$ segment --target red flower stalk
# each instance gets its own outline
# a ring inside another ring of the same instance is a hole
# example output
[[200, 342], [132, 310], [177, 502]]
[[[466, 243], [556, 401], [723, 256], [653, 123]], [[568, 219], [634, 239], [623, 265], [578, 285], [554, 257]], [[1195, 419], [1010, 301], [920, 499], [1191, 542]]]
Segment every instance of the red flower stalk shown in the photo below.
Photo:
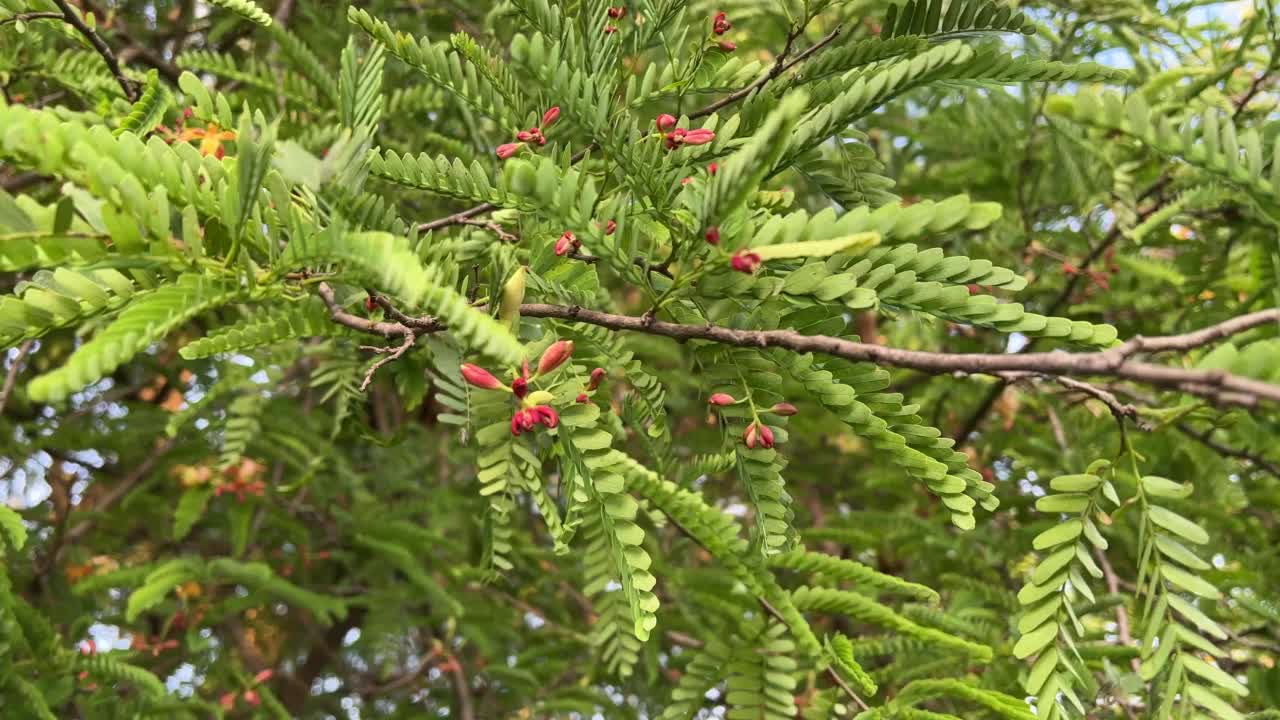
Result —
[[602, 367], [598, 367], [591, 371], [589, 382], [586, 389], [589, 391], [593, 391], [597, 389], [606, 376], [606, 371]]
[[656, 117], [655, 124], [659, 132], [667, 133], [673, 128], [674, 128], [679, 119], [669, 114], [664, 113]]
[[752, 273], [756, 272], [762, 263], [762, 259], [758, 254], [744, 250], [741, 250], [731, 257], [731, 266], [733, 270], [746, 273]]
[[718, 42], [719, 49], [725, 52], [734, 52], [737, 48], [737, 44], [731, 41], [726, 40]]
[[546, 127], [555, 123], [559, 118], [561, 111], [559, 106], [554, 106], [545, 111], [541, 119], [541, 127]]
[[793, 416], [797, 414], [798, 410], [794, 405], [784, 402], [776, 404], [770, 408], [769, 412], [783, 416]]
[[726, 393], [715, 393], [710, 396], [708, 401], [710, 405], [723, 406], [731, 405], [739, 402], [733, 397]]
[[730, 29], [731, 29], [732, 25], [728, 20], [725, 12], [721, 11], [716, 13], [713, 19], [713, 32], [717, 35], [722, 35]]
[[721, 239], [718, 226], [711, 226], [706, 231], [704, 235], [706, 242], [714, 246], [719, 244]]
[[550, 345], [540, 358], [536, 375], [545, 375], [551, 373], [569, 359], [574, 350], [574, 343], [570, 340], [560, 340]]
[[509, 143], [498, 146], [496, 150], [496, 154], [498, 158], [503, 160], [508, 159], [513, 156], [522, 148], [524, 143], [520, 142], [515, 143]]
[[575, 235], [570, 231], [565, 231], [556, 242], [555, 249], [556, 256], [563, 256], [575, 251], [581, 247], [581, 243], [577, 240]]
[[615, 19], [619, 19], [625, 16], [627, 11], [627, 7], [609, 7], [607, 12], [609, 17]]
[[502, 389], [504, 386], [498, 379], [486, 370], [473, 364], [468, 363], [461, 365], [461, 373], [465, 381], [478, 388], [491, 390]]

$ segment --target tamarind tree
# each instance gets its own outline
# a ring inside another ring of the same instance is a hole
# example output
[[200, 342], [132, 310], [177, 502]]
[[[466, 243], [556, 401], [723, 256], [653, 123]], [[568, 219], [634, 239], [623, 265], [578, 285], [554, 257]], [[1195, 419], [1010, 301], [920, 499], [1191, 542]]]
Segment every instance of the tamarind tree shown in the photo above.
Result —
[[1280, 653], [1280, 22], [1271, 3], [1188, 0], [614, 0], [351, 3], [231, 0], [0, 0], [0, 410], [0, 714], [7, 718], [735, 718], [987, 719], [1280, 717]]

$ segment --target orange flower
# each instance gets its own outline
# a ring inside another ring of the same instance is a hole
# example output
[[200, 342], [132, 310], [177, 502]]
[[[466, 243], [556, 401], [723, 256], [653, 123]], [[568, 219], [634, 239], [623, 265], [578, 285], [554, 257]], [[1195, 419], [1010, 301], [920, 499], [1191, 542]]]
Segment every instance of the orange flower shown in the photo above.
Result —
[[176, 137], [176, 142], [189, 142], [193, 140], [200, 140], [199, 148], [202, 155], [212, 155], [221, 158], [225, 152], [222, 146], [223, 141], [233, 141], [237, 138], [234, 131], [222, 129], [214, 123], [210, 123], [204, 128], [184, 128]]

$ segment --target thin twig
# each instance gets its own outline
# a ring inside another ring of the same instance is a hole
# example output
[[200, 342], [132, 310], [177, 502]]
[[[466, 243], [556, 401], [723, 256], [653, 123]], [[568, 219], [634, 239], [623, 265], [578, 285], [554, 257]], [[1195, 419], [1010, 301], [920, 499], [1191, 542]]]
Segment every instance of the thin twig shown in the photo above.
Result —
[[103, 59], [130, 102], [135, 102], [139, 96], [134, 82], [125, 76], [118, 61], [111, 49], [96, 31], [86, 25], [78, 13], [64, 0], [52, 0], [61, 11], [65, 21], [78, 31], [88, 40]]
[[789, 36], [787, 49], [778, 56], [769, 72], [747, 86], [687, 115], [691, 119], [700, 118], [711, 114], [750, 95], [798, 63], [803, 61], [836, 39], [841, 34], [841, 28], [837, 27], [814, 44], [790, 60], [786, 59], [790, 45], [795, 37]]
[[1, 19], [0, 20], [0, 27], [10, 23], [25, 22], [42, 19], [63, 19], [63, 14], [56, 12], [29, 12], [27, 13], [20, 13]]
[[416, 337], [414, 331], [404, 332], [402, 344], [398, 347], [361, 346], [361, 350], [368, 350], [385, 354], [385, 357], [381, 358], [369, 367], [359, 389], [364, 392], [371, 383], [374, 376], [380, 368], [402, 357], [414, 344]]
[[1212, 430], [1201, 432], [1194, 429], [1184, 423], [1180, 423], [1175, 427], [1181, 432], [1221, 455], [1246, 461], [1280, 480], [1280, 467], [1262, 456], [1249, 451], [1225, 445], [1212, 438]]
[[[1095, 547], [1094, 554], [1104, 574], [1105, 582], [1110, 594], [1119, 594], [1119, 580], [1105, 553]], [[1117, 634], [1119, 642], [1122, 646], [1128, 647], [1132, 646], [1129, 619], [1125, 605], [1121, 603], [1116, 605], [1115, 611], [1117, 628]], [[1139, 662], [1137, 658], [1131, 658], [1132, 669], [1138, 670]]]
[[34, 343], [34, 339], [28, 339], [20, 345], [17, 352], [7, 373], [2, 388], [0, 388], [0, 413], [2, 415], [15, 385], [17, 376], [21, 366]]

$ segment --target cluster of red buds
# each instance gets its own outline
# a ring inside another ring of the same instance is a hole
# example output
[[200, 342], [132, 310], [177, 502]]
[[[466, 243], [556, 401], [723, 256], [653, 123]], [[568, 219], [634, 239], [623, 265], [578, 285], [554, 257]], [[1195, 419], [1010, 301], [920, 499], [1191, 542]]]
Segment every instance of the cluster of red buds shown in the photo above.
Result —
[[[712, 25], [712, 31], [715, 36], [723, 36], [732, 26], [724, 11], [718, 11], [713, 18]], [[732, 52], [737, 49], [736, 43], [728, 40], [720, 40], [717, 47], [726, 52]]]
[[470, 363], [461, 365], [462, 377], [470, 384], [478, 388], [489, 390], [501, 390], [512, 393], [520, 403], [511, 420], [511, 433], [516, 436], [534, 429], [538, 424], [550, 429], [558, 426], [559, 416], [555, 409], [542, 403], [552, 398], [551, 393], [545, 391], [529, 392], [529, 380], [550, 374], [568, 360], [574, 349], [574, 342], [561, 340], [554, 343], [545, 351], [540, 359], [535, 373], [531, 377], [527, 361], [523, 366], [521, 374], [514, 379], [509, 388], [487, 370]]
[[150, 641], [145, 637], [141, 635], [134, 635], [131, 640], [130, 649], [136, 651], [150, 651], [153, 657], [157, 657], [162, 652], [168, 650], [176, 650], [179, 646], [179, 642], [175, 639], [163, 640], [159, 636]]
[[235, 494], [238, 502], [243, 503], [247, 496], [263, 496], [265, 489], [265, 484], [259, 477], [266, 467], [249, 458], [245, 458], [240, 464], [229, 467], [223, 472], [225, 481], [217, 486], [214, 490], [215, 497], [230, 493]]
[[[614, 20], [619, 20], [625, 16], [628, 9], [624, 6], [610, 6], [607, 11], [608, 17]], [[611, 23], [607, 23], [604, 28], [603, 32], [607, 35], [612, 35], [618, 31], [618, 27]]]
[[737, 252], [732, 256], [730, 261], [732, 269], [736, 271], [750, 274], [756, 272], [762, 264], [762, 257], [758, 254], [744, 249]]
[[[251, 707], [258, 707], [261, 703], [260, 693], [253, 689], [248, 689], [240, 693], [229, 692], [222, 695], [219, 699], [219, 704], [224, 711], [230, 711], [234, 709], [237, 698], [243, 699], [245, 703]], [[253, 682], [255, 686], [270, 679], [275, 672], [270, 669], [260, 671], [254, 677]]]
[[715, 133], [707, 129], [696, 129], [688, 130], [676, 127], [678, 119], [672, 115], [663, 113], [656, 118], [655, 123], [658, 130], [663, 136], [665, 145], [668, 150], [674, 150], [683, 145], [702, 145], [712, 142], [715, 138]]
[[578, 395], [576, 399], [576, 403], [588, 403], [590, 399], [587, 393], [592, 392], [597, 389], [606, 376], [606, 372], [603, 368], [597, 367], [591, 372], [589, 380], [585, 387], [583, 392]]
[[508, 143], [498, 146], [496, 150], [497, 157], [504, 160], [513, 156], [527, 144], [531, 144], [541, 146], [546, 144], [546, 139], [543, 130], [556, 122], [560, 115], [560, 108], [556, 106], [545, 111], [542, 116], [540, 124], [527, 130], [517, 132], [516, 137], [518, 142]]
[[581, 243], [571, 231], [565, 231], [556, 242], [554, 250], [557, 256], [563, 256], [581, 249]]
[[[767, 425], [756, 419], [746, 426], [743, 436], [743, 442], [750, 450], [759, 446], [767, 449], [774, 447], [775, 441], [774, 431]], [[792, 416], [797, 414], [798, 410], [793, 404], [785, 402], [779, 402], [769, 408], [764, 412], [782, 416]], [[708, 400], [710, 405], [722, 407], [736, 404], [741, 401], [726, 393], [713, 393]]]

